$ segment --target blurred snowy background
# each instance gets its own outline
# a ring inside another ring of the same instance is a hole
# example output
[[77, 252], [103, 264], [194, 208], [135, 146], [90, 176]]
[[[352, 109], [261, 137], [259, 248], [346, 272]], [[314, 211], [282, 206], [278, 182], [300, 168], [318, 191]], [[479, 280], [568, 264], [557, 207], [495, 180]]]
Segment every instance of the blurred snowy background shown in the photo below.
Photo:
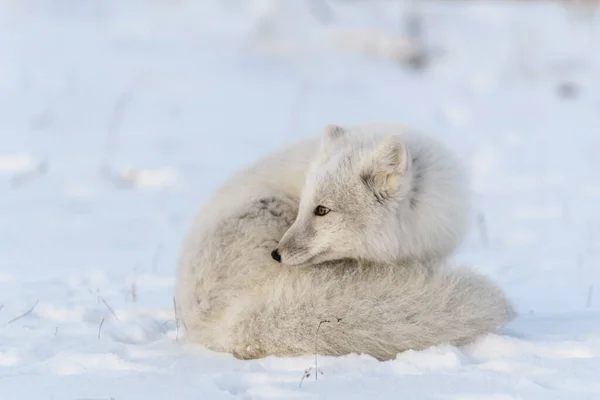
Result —
[[[215, 399], [310, 398], [495, 399], [600, 399], [600, 11], [593, 1], [271, 0], [0, 0], [0, 399]], [[315, 135], [327, 123], [348, 124], [368, 121], [400, 122], [428, 132], [450, 145], [469, 165], [475, 212], [470, 236], [455, 259], [491, 276], [508, 294], [521, 315], [502, 334], [490, 336], [467, 348], [444, 347], [399, 355], [397, 360], [382, 364], [366, 356], [321, 359], [323, 378], [297, 385], [312, 358], [268, 359], [249, 362], [181, 344], [173, 313], [172, 292], [180, 242], [196, 209], [228, 175], [264, 154], [300, 138]]]

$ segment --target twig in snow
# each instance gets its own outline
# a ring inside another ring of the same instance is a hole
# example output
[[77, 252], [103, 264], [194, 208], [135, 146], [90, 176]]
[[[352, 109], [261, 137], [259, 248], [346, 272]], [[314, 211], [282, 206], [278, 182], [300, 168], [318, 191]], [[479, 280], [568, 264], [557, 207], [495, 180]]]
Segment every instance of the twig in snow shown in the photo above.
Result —
[[[315, 335], [315, 350], [314, 354], [315, 358], [315, 380], [318, 380], [318, 375], [319, 373], [323, 374], [323, 372], [318, 370], [318, 337], [319, 331], [321, 327], [324, 323], [331, 323], [331, 320], [321, 320], [318, 325]], [[304, 372], [302, 379], [301, 379], [299, 387], [301, 387], [303, 380], [310, 377], [312, 366], [307, 369]], [[342, 318], [335, 317], [337, 323], [342, 322]]]
[[593, 297], [593, 295], [594, 285], [590, 285], [588, 288], [587, 298], [586, 303], [586, 308], [590, 308], [592, 303]]
[[98, 333], [98, 337], [97, 335], [98, 340], [100, 340], [102, 327], [104, 323], [105, 319], [103, 317], [102, 319], [99, 326]]
[[176, 341], [178, 341], [179, 337], [179, 319], [177, 313], [176, 300], [174, 296], [173, 299], [173, 303], [175, 319], [176, 327]]
[[304, 372], [304, 373], [299, 384], [299, 387], [300, 389], [304, 380], [309, 378], [310, 376], [310, 371], [312, 370], [312, 366], [309, 366]]
[[133, 269], [133, 280], [131, 283], [131, 300], [135, 303], [137, 303], [137, 286], [138, 276], [140, 268], [140, 264], [136, 264], [136, 265]]
[[137, 289], [136, 282], [132, 282], [131, 287], [131, 291], [132, 299], [134, 303], [137, 302]]
[[100, 301], [102, 301], [107, 308], [111, 313], [117, 322], [121, 322], [120, 321], [114, 311], [106, 301], [104, 298], [100, 297], [99, 296]]
[[55, 335], [55, 338], [58, 334], [58, 325], [55, 329], [54, 337]]
[[39, 302], [39, 300], [36, 300], [36, 301], [32, 307], [22, 314], [12, 319], [5, 324], [7, 325], [11, 324], [14, 322], [30, 314], [35, 308]]
[[328, 320], [323, 320], [321, 321], [320, 321], [315, 334], [315, 381], [318, 380], [318, 335], [320, 328], [323, 323], [329, 323], [332, 321]]
[[137, 302], [137, 283], [138, 275], [139, 265], [134, 266], [134, 274], [133, 281], [132, 281], [130, 289], [132, 301], [135, 303]]

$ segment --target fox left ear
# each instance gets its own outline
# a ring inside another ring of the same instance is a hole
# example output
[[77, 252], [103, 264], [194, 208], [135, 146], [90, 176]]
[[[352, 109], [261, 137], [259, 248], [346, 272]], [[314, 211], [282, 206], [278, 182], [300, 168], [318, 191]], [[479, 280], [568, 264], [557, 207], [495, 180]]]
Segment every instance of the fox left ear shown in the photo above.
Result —
[[362, 165], [361, 178], [365, 184], [375, 193], [376, 197], [380, 200], [398, 189], [400, 185], [400, 181], [408, 169], [410, 160], [407, 149], [401, 137], [397, 136], [392, 136], [386, 138], [378, 144], [375, 148], [363, 161]]
[[346, 129], [338, 125], [329, 124], [325, 126], [322, 131], [321, 142], [321, 150], [326, 152], [330, 151], [337, 146], [337, 142], [341, 140], [347, 133]]

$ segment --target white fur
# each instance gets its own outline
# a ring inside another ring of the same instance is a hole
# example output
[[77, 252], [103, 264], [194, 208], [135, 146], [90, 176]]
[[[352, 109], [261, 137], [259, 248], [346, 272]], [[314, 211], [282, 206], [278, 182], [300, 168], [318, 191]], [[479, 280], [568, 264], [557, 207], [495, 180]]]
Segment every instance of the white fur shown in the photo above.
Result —
[[[327, 127], [320, 141], [307, 141], [264, 158], [232, 178], [200, 209], [183, 246], [176, 290], [178, 314], [187, 330], [188, 339], [218, 351], [232, 352], [238, 358], [253, 358], [271, 355], [300, 355], [314, 352], [314, 335], [320, 320], [329, 320], [319, 332], [319, 354], [365, 353], [381, 359], [389, 359], [405, 349], [419, 349], [440, 343], [465, 344], [484, 333], [496, 331], [512, 317], [512, 310], [502, 293], [484, 278], [466, 270], [432, 269], [458, 245], [463, 234], [466, 208], [462, 178], [450, 154], [430, 139], [392, 127], [371, 126], [350, 128]], [[332, 213], [317, 218], [312, 212], [317, 202], [328, 200]], [[277, 247], [282, 250], [282, 261], [303, 266], [291, 267], [272, 260], [271, 251]], [[304, 259], [296, 263], [288, 248], [302, 249]], [[344, 242], [346, 228], [361, 240]], [[415, 204], [409, 204], [414, 181], [418, 181]], [[308, 236], [322, 237], [326, 246], [312, 239]]]

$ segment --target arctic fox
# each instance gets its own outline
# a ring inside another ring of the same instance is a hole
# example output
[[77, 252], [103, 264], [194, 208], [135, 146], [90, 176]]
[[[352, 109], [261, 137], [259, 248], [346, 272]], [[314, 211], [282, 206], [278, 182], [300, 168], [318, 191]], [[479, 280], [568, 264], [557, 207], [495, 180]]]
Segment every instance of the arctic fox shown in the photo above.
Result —
[[384, 361], [407, 349], [420, 349], [441, 343], [466, 344], [482, 334], [496, 331], [512, 318], [512, 308], [500, 290], [483, 277], [464, 269], [437, 268], [459, 243], [465, 228], [466, 205], [462, 177], [450, 154], [432, 140], [389, 126], [373, 126], [351, 127], [326, 126], [321, 141], [307, 141], [267, 157], [232, 178], [199, 211], [183, 246], [176, 290], [178, 314], [187, 330], [187, 339], [214, 350], [229, 352], [239, 358], [248, 359], [271, 355], [288, 356], [314, 353], [315, 330], [321, 321], [330, 321], [320, 329], [318, 353], [326, 355], [365, 353]]

